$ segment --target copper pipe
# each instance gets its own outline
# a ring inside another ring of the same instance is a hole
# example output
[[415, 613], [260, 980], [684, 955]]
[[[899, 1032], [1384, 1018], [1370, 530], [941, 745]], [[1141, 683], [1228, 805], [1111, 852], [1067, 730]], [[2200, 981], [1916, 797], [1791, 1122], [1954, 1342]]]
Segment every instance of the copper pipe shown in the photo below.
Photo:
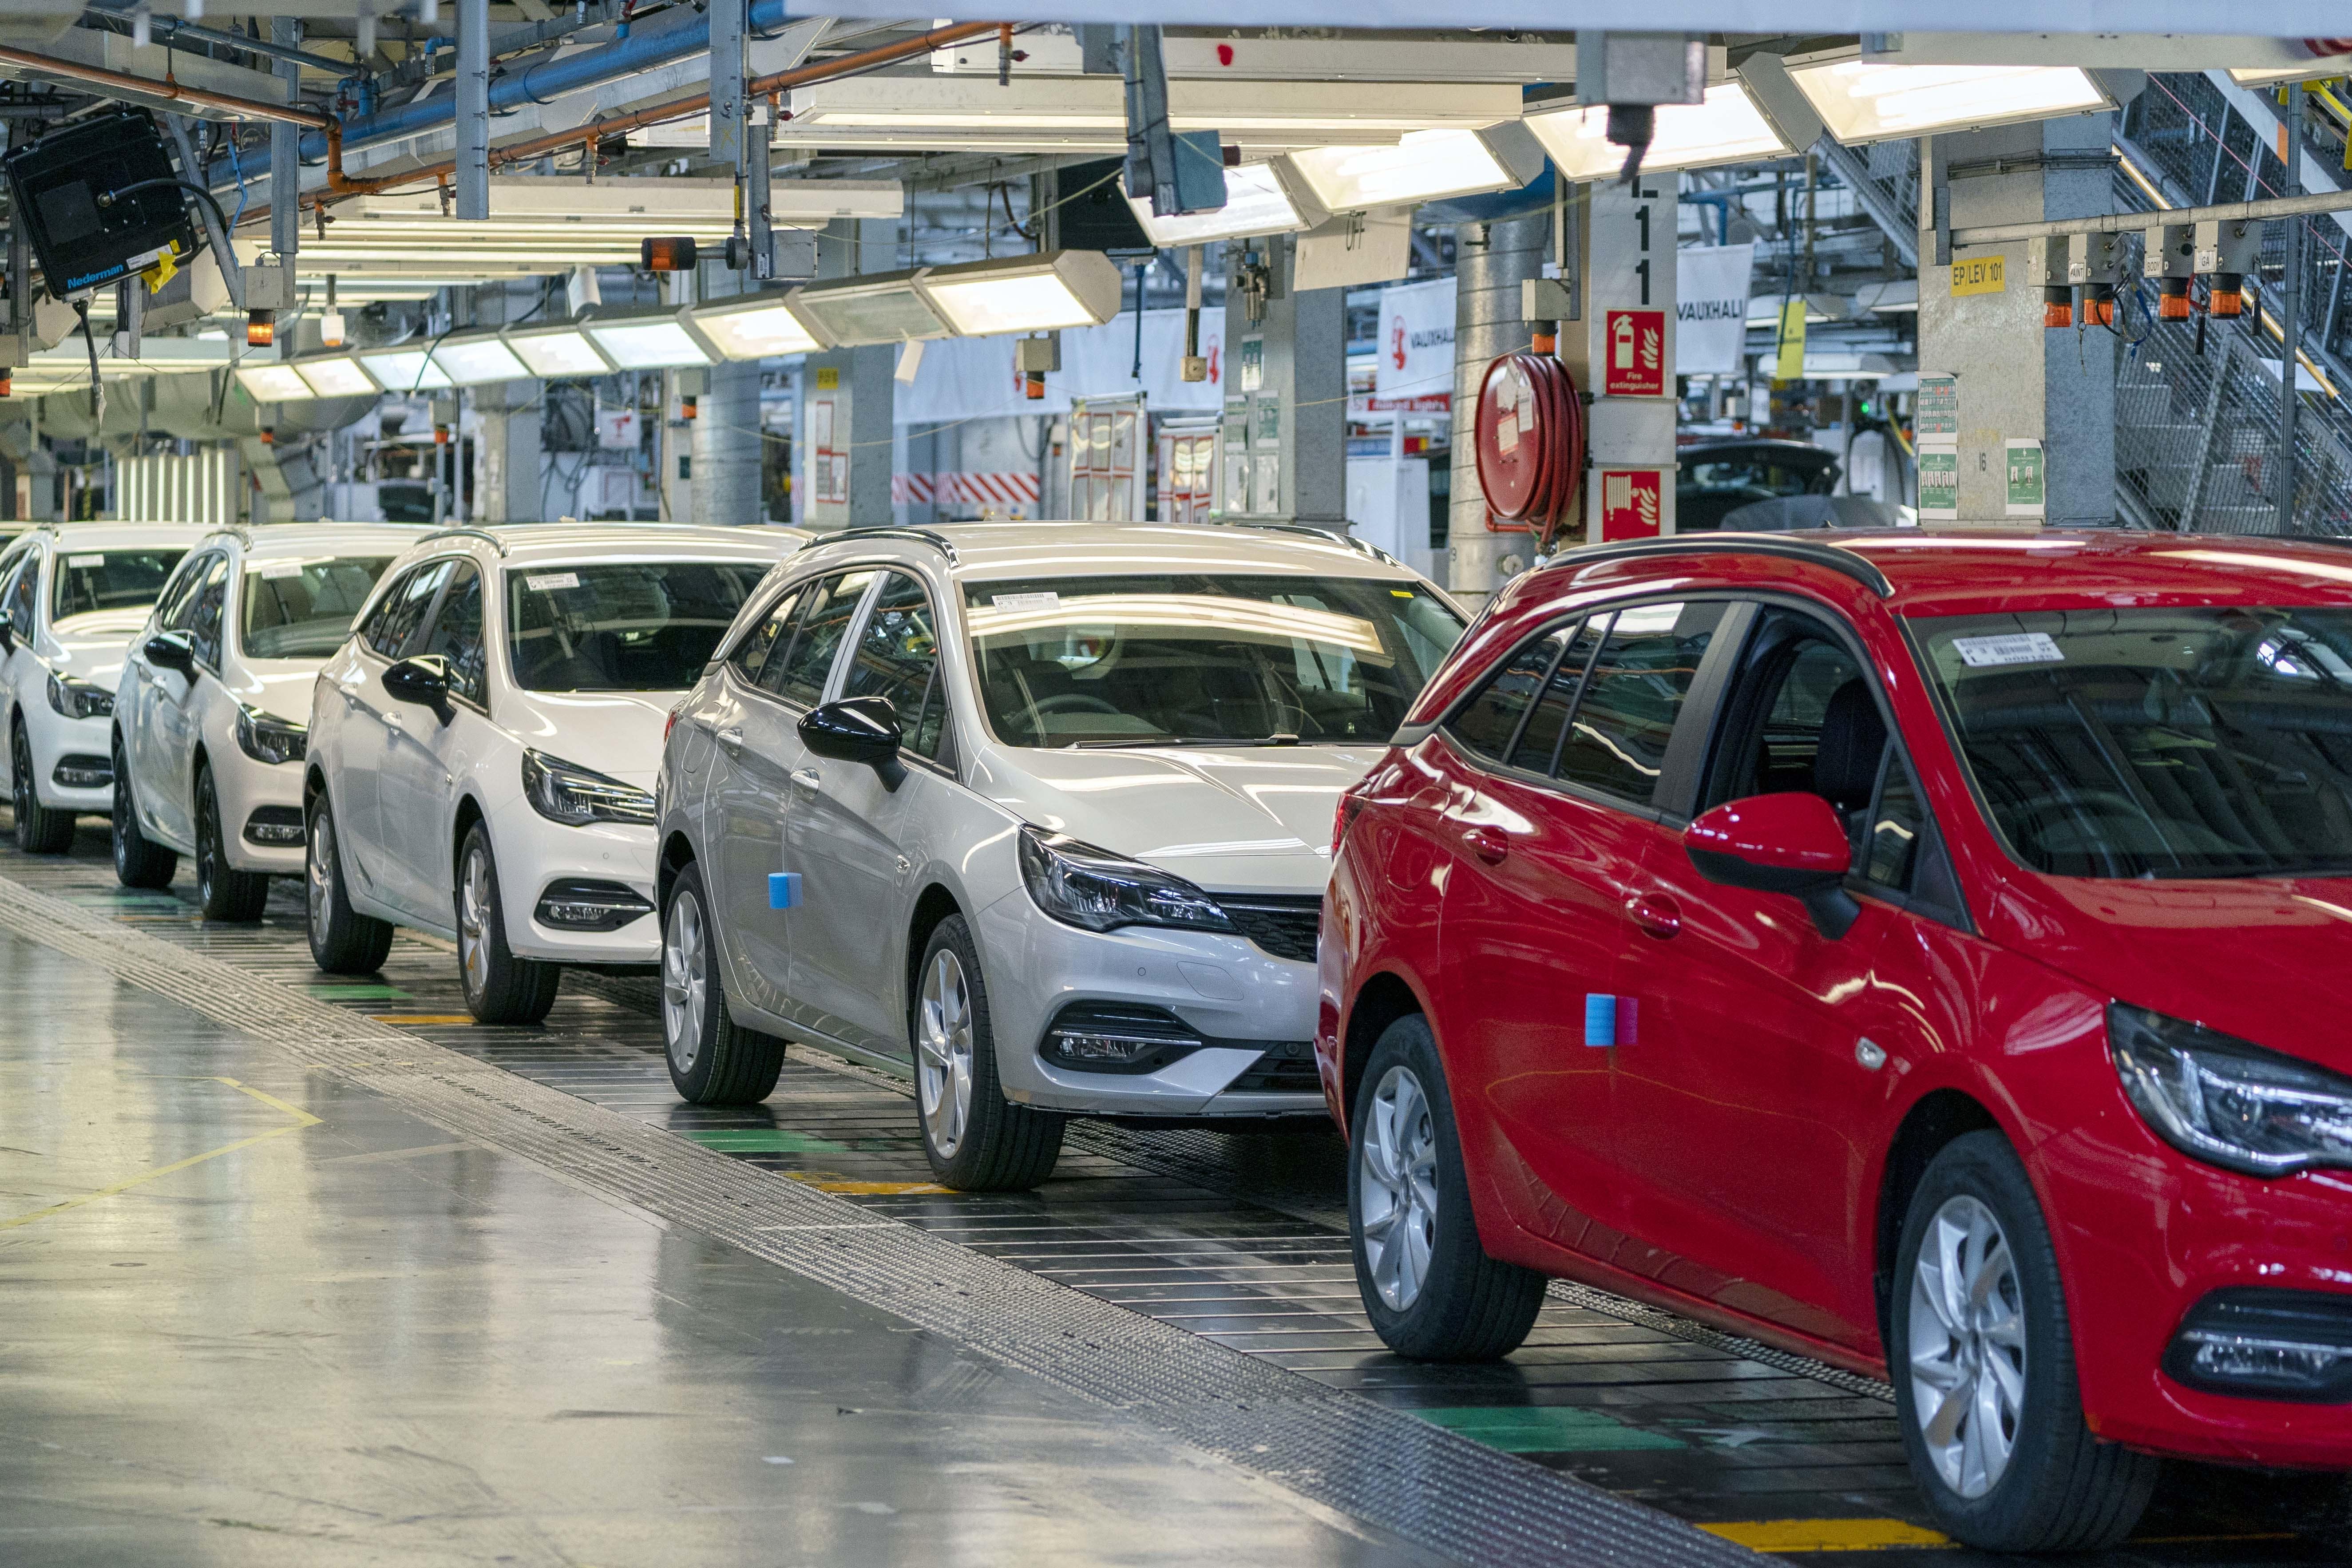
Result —
[[237, 117], [278, 121], [326, 132], [334, 140], [340, 123], [331, 115], [289, 104], [277, 104], [205, 89], [184, 87], [171, 79], [159, 80], [8, 47], [0, 47], [0, 62], [41, 73], [125, 92], [222, 110]]

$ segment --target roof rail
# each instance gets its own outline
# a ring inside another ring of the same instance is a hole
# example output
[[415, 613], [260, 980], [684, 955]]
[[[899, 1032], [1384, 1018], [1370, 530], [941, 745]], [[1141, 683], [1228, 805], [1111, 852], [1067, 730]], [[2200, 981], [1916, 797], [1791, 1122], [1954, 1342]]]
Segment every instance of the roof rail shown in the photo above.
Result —
[[236, 522], [227, 522], [214, 525], [207, 530], [205, 539], [225, 535], [234, 537], [242, 544], [251, 547], [253, 541], [249, 525]]
[[482, 529], [462, 526], [444, 528], [426, 534], [416, 542], [420, 544], [451, 538], [468, 537], [482, 540], [494, 547], [501, 559], [509, 553], [507, 544], [499, 535]]
[[1237, 526], [1264, 531], [1286, 532], [1311, 536], [1345, 546], [1353, 552], [1402, 568], [1405, 564], [1370, 542], [1357, 537], [1341, 530], [1295, 522], [1241, 521]]
[[1711, 533], [1632, 541], [1572, 549], [1555, 558], [1556, 563], [1574, 565], [1579, 570], [1620, 560], [1681, 553], [1725, 553], [1769, 556], [1824, 567], [1856, 581], [1884, 599], [1894, 595], [1894, 586], [1877, 566], [1856, 552], [1823, 542], [1766, 534]]
[[845, 539], [879, 537], [915, 539], [929, 544], [940, 551], [951, 565], [960, 563], [959, 553], [953, 542], [944, 535], [933, 530], [917, 526], [885, 526], [865, 527], [852, 525], [830, 534], [820, 532], [808, 549]]

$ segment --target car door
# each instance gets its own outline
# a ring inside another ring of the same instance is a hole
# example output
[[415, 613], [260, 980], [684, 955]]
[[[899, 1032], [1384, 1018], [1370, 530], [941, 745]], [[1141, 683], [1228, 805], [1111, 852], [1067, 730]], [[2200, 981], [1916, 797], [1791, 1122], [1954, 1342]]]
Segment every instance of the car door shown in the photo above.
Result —
[[[1622, 1236], [1612, 1075], [1615, 1058], [1639, 1037], [1639, 1001], [1628, 994], [1623, 909], [1654, 814], [1653, 799], [1682, 705], [1726, 605], [1676, 601], [1606, 609], [1549, 630], [1524, 647], [1454, 722], [1483, 764], [1465, 771], [1444, 814], [1454, 826], [1453, 861], [1441, 910], [1439, 983], [1453, 998], [1443, 1010], [1477, 1065], [1455, 1093], [1481, 1099], [1492, 1121], [1488, 1167], [1520, 1224], [1555, 1242], [1615, 1262]], [[1514, 703], [1525, 710], [1515, 730], [1478, 738], [1487, 700], [1497, 721]]]
[[818, 915], [793, 926], [790, 963], [792, 994], [818, 1029], [851, 1044], [898, 1056], [908, 1049], [898, 976], [890, 971], [911, 861], [903, 849], [904, 826], [920, 819], [929, 793], [950, 785], [938, 767], [948, 742], [944, 689], [940, 686], [939, 617], [920, 581], [906, 572], [886, 573], [849, 644], [835, 699], [871, 697], [890, 700], [901, 724], [906, 773], [894, 789], [871, 766], [808, 755], [803, 768], [817, 775], [814, 788], [802, 787], [787, 829], [788, 858], [803, 878], [803, 904]]
[[454, 562], [446, 557], [414, 566], [391, 588], [361, 633], [361, 653], [343, 695], [348, 713], [336, 773], [330, 781], [341, 837], [362, 883], [371, 896], [394, 908], [408, 907], [394, 895], [404, 876], [394, 863], [381, 796], [382, 781], [395, 741], [418, 722], [437, 723], [430, 711], [394, 702], [384, 690], [381, 676], [391, 661], [404, 655], [417, 639]]
[[[30, 651], [32, 616], [41, 557], [37, 543], [21, 543], [9, 554], [5, 576], [0, 576], [0, 609], [6, 612], [8, 636], [0, 649], [0, 692], [7, 698], [0, 721], [13, 722], [15, 705], [23, 700], [20, 691], [26, 671], [38, 667]], [[8, 735], [0, 733], [0, 772], [7, 772], [13, 791], [13, 752]]]
[[153, 666], [144, 655], [145, 638], [167, 632], [186, 633], [196, 596], [215, 552], [205, 551], [187, 556], [167, 584], [146, 632], [134, 640], [126, 658], [126, 678], [119, 689], [117, 713], [126, 764], [134, 785], [133, 797], [143, 829], [165, 841], [187, 845], [190, 840], [173, 837], [164, 827], [163, 797], [173, 793], [158, 741], [166, 706], [179, 710], [187, 700], [191, 678]]
[[[404, 657], [437, 655], [446, 660], [450, 687], [449, 718], [413, 704], [397, 705], [398, 724], [388, 725], [378, 789], [383, 837], [391, 877], [389, 897], [416, 918], [441, 928], [454, 924], [454, 847], [450, 837], [457, 756], [474, 727], [483, 723], [487, 700], [483, 577], [475, 561], [461, 558], [448, 563], [436, 606]], [[509, 898], [531, 902], [523, 889], [513, 889]]]
[[718, 730], [711, 799], [719, 879], [711, 897], [726, 919], [737, 994], [773, 1018], [799, 1023], [807, 1016], [795, 1006], [790, 989], [791, 947], [806, 913], [771, 909], [768, 877], [793, 869], [786, 848], [786, 824], [793, 810], [795, 773], [815, 779], [795, 729], [800, 716], [821, 700], [856, 608], [875, 578], [872, 569], [831, 574], [800, 590], [787, 641], [779, 639]]
[[[1851, 1223], [1883, 1083], [1861, 1046], [1901, 1014], [1901, 996], [1879, 984], [1874, 959], [1889, 934], [1887, 905], [1868, 898], [1855, 924], [1836, 941], [1823, 936], [1794, 898], [1712, 884], [1699, 875], [1681, 843], [1679, 814], [1654, 824], [1642, 852], [1634, 896], [1652, 917], [1636, 930], [1628, 986], [1642, 997], [1642, 1038], [1616, 1059], [1617, 1121], [1636, 1269], [1725, 1305], [1857, 1350], [1875, 1345], [1875, 1323], [1850, 1280], [1867, 1269]], [[1696, 795], [1696, 810], [1757, 794], [1805, 789], [1830, 798], [1861, 841], [1889, 753], [1883, 708], [1857, 642], [1824, 614], [1768, 606], [1727, 673], [1709, 763]]]
[[223, 652], [226, 600], [231, 564], [226, 552], [209, 552], [198, 575], [191, 577], [184, 624], [195, 665], [188, 678], [158, 671], [145, 728], [149, 751], [142, 776], [152, 788], [148, 808], [166, 841], [194, 844], [194, 762], [198, 735], [199, 682], [219, 679]]

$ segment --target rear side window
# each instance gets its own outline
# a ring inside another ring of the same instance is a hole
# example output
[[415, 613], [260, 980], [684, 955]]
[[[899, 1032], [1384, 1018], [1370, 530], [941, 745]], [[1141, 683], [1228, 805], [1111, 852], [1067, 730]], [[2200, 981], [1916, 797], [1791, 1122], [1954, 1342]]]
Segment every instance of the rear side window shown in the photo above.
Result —
[[1560, 749], [1556, 774], [1560, 780], [1643, 805], [1649, 804], [1661, 773], [1671, 735], [1704, 653], [1727, 605], [1714, 603], [1644, 605], [1617, 612], [1584, 684]]
[[445, 658], [452, 693], [478, 706], [487, 703], [486, 655], [483, 608], [483, 585], [480, 573], [471, 561], [458, 562], [454, 580], [421, 652]]
[[1498, 763], [1507, 754], [1519, 727], [1567, 643], [1570, 628], [1559, 627], [1535, 637], [1518, 647], [1446, 725], [1447, 731], [1462, 745], [1482, 758]]
[[159, 603], [159, 628], [165, 631], [187, 629], [197, 591], [212, 563], [217, 557], [215, 552], [206, 552], [184, 563], [167, 587]]
[[818, 583], [809, 596], [808, 607], [796, 626], [791, 647], [781, 658], [772, 652], [758, 681], [761, 689], [794, 704], [812, 705], [818, 701], [857, 604], [875, 575], [870, 570], [835, 574]]
[[879, 696], [890, 700], [900, 723], [907, 749], [927, 757], [937, 757], [940, 739], [940, 709], [926, 703], [936, 684], [939, 653], [934, 614], [921, 584], [903, 574], [889, 574], [860, 635], [843, 689], [843, 697]]
[[224, 554], [212, 557], [194, 596], [189, 625], [190, 641], [195, 658], [201, 663], [216, 669], [220, 664], [227, 575], [227, 557]]
[[18, 637], [27, 637], [33, 633], [41, 554], [37, 549], [28, 549], [19, 559], [19, 566], [8, 584], [5, 604], [13, 630]]
[[758, 626], [740, 643], [727, 661], [746, 682], [756, 682], [764, 662], [780, 640], [788, 641], [789, 631], [803, 597], [803, 590], [796, 588], [782, 595]]
[[414, 568], [391, 590], [370, 618], [362, 637], [372, 650], [387, 658], [398, 658], [436, 597], [453, 563], [446, 559]]
[[1580, 685], [1609, 623], [1605, 616], [1580, 624], [1574, 632], [1534, 704], [1510, 756], [1513, 766], [1548, 774], [1554, 766]]
[[1868, 881], [1899, 892], [1909, 892], [1923, 837], [1928, 830], [1928, 816], [1903, 757], [1890, 751], [1885, 758], [1875, 805], [1870, 814], [1864, 856], [1864, 875]]

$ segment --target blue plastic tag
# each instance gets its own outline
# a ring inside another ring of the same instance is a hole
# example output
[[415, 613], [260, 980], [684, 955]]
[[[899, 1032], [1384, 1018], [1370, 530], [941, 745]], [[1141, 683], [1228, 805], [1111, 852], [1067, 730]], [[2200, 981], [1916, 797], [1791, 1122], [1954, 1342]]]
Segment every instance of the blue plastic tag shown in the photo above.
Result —
[[1617, 998], [1611, 994], [1587, 994], [1585, 999], [1584, 1044], [1591, 1047], [1608, 1047], [1616, 1045], [1616, 1022]]
[[779, 872], [771, 874], [768, 879], [769, 905], [773, 910], [789, 910], [800, 907], [802, 900], [802, 877], [799, 873]]

